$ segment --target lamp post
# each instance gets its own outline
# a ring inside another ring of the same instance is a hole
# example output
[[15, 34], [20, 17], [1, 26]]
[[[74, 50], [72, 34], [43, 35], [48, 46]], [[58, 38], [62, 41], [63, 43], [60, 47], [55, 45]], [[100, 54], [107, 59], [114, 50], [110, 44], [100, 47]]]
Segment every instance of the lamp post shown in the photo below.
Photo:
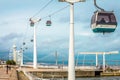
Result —
[[98, 54], [96, 52], [96, 68], [98, 65]]
[[56, 62], [55, 60], [56, 63], [56, 67], [58, 64], [58, 55], [56, 50], [55, 54]]
[[23, 47], [20, 51], [21, 57], [20, 61], [21, 59], [20, 63], [21, 61], [20, 66], [23, 66]]
[[105, 71], [105, 56], [106, 52], [103, 52], [103, 71]]
[[68, 2], [70, 5], [70, 32], [69, 45], [69, 54], [68, 67], [68, 80], [75, 80], [75, 66], [74, 53], [74, 3], [79, 2], [83, 2], [86, 0], [58, 0], [61, 2]]
[[13, 45], [13, 59], [16, 63], [17, 62], [17, 58], [15, 57], [17, 57], [17, 53], [16, 49], [17, 49], [16, 45]]
[[34, 43], [33, 41], [34, 45], [34, 50], [33, 48], [34, 52], [33, 55], [34, 53], [33, 57], [34, 55], [33, 62], [33, 68], [36, 69], [37, 69], [37, 47], [36, 34], [36, 27], [33, 25], [41, 20], [42, 19], [36, 20], [34, 20], [30, 18], [30, 26], [33, 27], [34, 27], [34, 41], [33, 39]]

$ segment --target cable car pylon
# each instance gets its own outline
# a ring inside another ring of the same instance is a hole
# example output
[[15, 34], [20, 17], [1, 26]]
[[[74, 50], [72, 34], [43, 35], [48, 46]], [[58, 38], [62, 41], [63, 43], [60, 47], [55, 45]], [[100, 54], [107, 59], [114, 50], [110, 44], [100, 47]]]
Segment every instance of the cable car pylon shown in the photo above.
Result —
[[74, 52], [74, 3], [79, 2], [85, 2], [85, 0], [58, 0], [61, 2], [68, 2], [70, 5], [70, 33], [69, 37], [70, 35], [69, 40], [69, 54], [68, 67], [68, 80], [75, 80], [75, 65]]
[[37, 20], [30, 18], [29, 22], [30, 20], [30, 26], [34, 28], [34, 37], [33, 44], [34, 42], [33, 52], [34, 50], [33, 57], [33, 68], [36, 69], [37, 69], [37, 47], [36, 34], [36, 30], [35, 23], [39, 22], [40, 21], [42, 20], [40, 19]]

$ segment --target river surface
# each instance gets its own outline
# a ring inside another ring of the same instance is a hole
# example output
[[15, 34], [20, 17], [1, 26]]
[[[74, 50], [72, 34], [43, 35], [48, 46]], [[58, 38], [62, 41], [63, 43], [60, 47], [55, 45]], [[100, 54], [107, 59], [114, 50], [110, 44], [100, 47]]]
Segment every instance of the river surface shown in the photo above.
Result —
[[[74, 80], [120, 80], [120, 76], [112, 76], [110, 77], [97, 77], [89, 78], [91, 77], [85, 78], [78, 78]], [[62, 79], [58, 78], [60, 79], [56, 78], [58, 79], [49, 79], [52, 80], [69, 80], [66, 78], [67, 79]], [[45, 80], [47, 80], [46, 78]]]
[[[88, 78], [78, 78], [75, 80], [120, 80], [120, 76], [118, 77], [119, 76], [115, 77], [100, 77]], [[66, 80], [68, 79], [63, 79]]]

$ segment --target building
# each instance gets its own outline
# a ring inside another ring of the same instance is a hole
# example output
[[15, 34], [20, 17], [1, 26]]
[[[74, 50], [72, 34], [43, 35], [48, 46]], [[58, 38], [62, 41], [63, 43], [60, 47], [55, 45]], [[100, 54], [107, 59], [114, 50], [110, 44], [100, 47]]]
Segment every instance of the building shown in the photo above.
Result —
[[17, 63], [15, 64], [20, 65], [22, 60], [21, 61], [22, 57], [22, 50], [17, 50], [17, 49], [16, 45], [13, 45], [13, 52], [12, 50], [13, 54], [12, 52], [13, 56], [13, 60]]

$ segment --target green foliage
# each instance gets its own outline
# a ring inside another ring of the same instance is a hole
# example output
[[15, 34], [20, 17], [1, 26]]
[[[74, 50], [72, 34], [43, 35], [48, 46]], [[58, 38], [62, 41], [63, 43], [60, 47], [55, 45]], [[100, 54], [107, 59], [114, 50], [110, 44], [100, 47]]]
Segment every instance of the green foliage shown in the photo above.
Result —
[[16, 62], [13, 60], [7, 60], [6, 63], [8, 65], [16, 65]]

